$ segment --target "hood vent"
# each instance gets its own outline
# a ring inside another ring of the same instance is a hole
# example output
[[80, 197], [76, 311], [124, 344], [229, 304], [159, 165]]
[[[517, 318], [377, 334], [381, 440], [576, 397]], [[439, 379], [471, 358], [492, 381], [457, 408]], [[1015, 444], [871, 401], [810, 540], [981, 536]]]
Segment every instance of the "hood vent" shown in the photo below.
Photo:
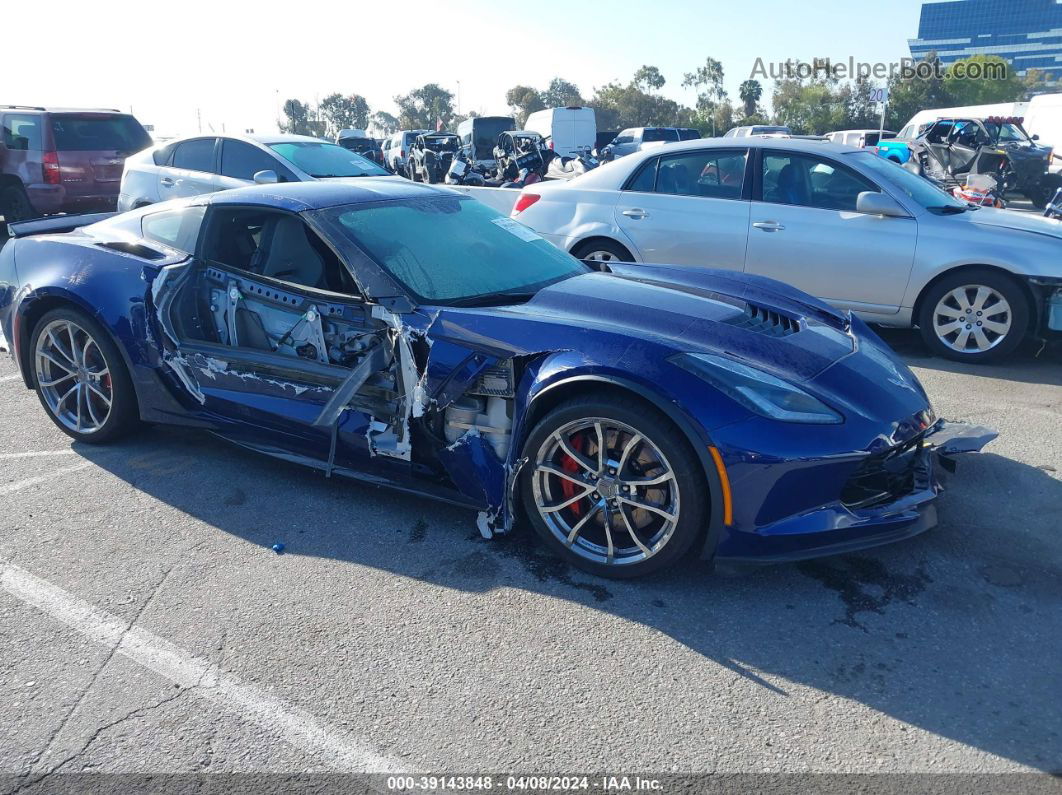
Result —
[[725, 321], [734, 326], [758, 333], [776, 337], [784, 337], [800, 331], [801, 326], [799, 321], [787, 315], [747, 302], [743, 313]]

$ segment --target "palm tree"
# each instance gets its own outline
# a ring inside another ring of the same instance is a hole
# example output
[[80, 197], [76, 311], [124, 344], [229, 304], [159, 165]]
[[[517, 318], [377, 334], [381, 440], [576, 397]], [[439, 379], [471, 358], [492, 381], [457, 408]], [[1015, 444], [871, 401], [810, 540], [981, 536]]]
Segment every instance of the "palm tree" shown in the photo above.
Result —
[[744, 105], [745, 116], [750, 116], [755, 113], [759, 101], [762, 95], [762, 86], [757, 80], [749, 79], [742, 82], [739, 87], [739, 96]]

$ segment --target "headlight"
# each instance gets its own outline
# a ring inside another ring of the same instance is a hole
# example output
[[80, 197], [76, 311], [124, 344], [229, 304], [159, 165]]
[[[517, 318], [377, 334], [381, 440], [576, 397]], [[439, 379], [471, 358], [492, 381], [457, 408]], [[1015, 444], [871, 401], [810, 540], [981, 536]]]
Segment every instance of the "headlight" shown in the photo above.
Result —
[[780, 421], [815, 424], [837, 424], [843, 421], [842, 416], [816, 398], [796, 386], [769, 374], [724, 357], [699, 353], [685, 353], [671, 357], [669, 361], [691, 372], [708, 382], [746, 408], [755, 413]]

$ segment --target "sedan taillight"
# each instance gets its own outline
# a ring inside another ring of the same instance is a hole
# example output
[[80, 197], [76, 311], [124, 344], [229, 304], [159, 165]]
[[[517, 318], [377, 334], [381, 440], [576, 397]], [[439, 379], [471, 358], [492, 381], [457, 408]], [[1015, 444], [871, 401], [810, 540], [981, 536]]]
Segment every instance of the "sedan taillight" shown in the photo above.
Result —
[[519, 196], [513, 208], [512, 214], [514, 215], [519, 213], [536, 203], [541, 197], [540, 195], [531, 193], [524, 193]]

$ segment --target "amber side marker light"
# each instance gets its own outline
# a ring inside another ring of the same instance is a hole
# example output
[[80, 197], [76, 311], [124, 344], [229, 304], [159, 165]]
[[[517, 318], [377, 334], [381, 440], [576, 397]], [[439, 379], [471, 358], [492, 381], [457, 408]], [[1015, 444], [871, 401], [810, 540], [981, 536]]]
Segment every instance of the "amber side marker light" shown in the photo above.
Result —
[[715, 465], [716, 470], [720, 480], [723, 502], [723, 518], [724, 524], [728, 526], [732, 525], [733, 513], [732, 495], [729, 480], [722, 457], [717, 448], [713, 446], [709, 446], [708, 450]]

